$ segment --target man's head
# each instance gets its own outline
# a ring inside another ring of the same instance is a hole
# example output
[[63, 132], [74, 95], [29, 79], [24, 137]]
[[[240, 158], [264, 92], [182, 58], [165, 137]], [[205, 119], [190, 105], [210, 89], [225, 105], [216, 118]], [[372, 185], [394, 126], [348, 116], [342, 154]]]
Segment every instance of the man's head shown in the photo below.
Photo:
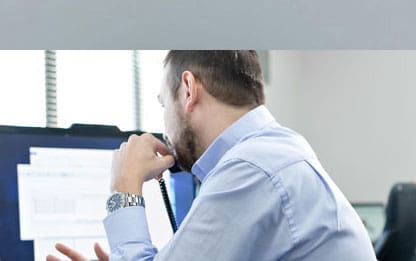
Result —
[[179, 165], [186, 171], [190, 171], [192, 166], [215, 137], [231, 123], [248, 110], [264, 103], [263, 79], [262, 72], [256, 51], [170, 51], [166, 56], [164, 64], [165, 72], [164, 79], [160, 94], [161, 103], [165, 106], [165, 125], [166, 133], [175, 148]]
[[182, 82], [182, 75], [184, 71], [188, 71], [192, 72], [196, 80], [200, 81], [208, 93], [223, 103], [236, 106], [253, 105], [259, 105], [264, 103], [263, 78], [261, 67], [256, 51], [249, 51], [170, 51], [165, 58], [165, 67], [170, 66], [171, 70], [168, 77], [168, 83], [172, 89], [172, 93], [175, 97]]

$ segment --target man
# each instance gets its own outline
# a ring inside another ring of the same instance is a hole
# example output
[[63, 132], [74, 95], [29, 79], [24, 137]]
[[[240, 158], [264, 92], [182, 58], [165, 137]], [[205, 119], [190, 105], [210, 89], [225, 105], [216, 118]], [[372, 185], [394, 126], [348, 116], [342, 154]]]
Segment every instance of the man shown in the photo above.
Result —
[[[302, 136], [278, 124], [264, 105], [263, 78], [256, 51], [170, 51], [165, 60], [165, 75], [159, 98], [164, 110], [166, 133], [173, 148], [172, 154], [165, 145], [149, 134], [138, 136], [134, 135], [115, 152], [113, 162], [113, 190], [124, 193], [115, 194], [135, 200], [138, 206], [117, 207], [113, 210], [109, 199], [110, 213], [104, 222], [111, 249], [111, 260], [274, 260], [367, 261], [376, 260], [369, 238], [359, 218], [343, 195], [325, 171], [307, 142]], [[151, 243], [146, 222], [145, 207], [141, 206], [142, 186], [145, 181], [158, 177], [162, 172], [174, 164], [174, 156], [182, 169], [194, 173], [202, 183], [199, 194], [178, 231], [164, 248], [158, 252]], [[73, 250], [57, 245], [59, 249], [75, 260], [81, 260]], [[103, 260], [108, 258], [97, 245], [97, 256]]]

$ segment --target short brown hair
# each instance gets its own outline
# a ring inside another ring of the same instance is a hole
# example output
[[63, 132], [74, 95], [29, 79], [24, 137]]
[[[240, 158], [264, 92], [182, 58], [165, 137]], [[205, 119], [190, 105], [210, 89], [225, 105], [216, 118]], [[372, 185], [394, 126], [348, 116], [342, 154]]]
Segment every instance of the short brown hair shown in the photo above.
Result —
[[264, 104], [263, 75], [258, 56], [256, 51], [248, 50], [222, 50], [190, 51], [177, 51], [175, 50], [168, 53], [164, 61], [164, 66], [170, 65], [171, 72], [169, 72], [168, 81], [172, 86], [172, 93], [176, 98], [181, 82], [182, 73], [187, 70], [191, 71], [195, 76], [197, 80], [201, 82], [209, 94], [226, 104], [237, 106], [254, 105]]

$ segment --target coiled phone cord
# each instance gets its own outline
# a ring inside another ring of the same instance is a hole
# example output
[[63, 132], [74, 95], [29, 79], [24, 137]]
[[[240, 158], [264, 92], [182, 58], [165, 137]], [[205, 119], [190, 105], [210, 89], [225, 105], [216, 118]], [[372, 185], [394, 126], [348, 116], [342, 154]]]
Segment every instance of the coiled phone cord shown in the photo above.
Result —
[[177, 225], [176, 221], [175, 216], [172, 209], [167, 191], [165, 182], [163, 178], [158, 179], [158, 180], [162, 195], [163, 199], [168, 215], [173, 232], [174, 234], [177, 230]]

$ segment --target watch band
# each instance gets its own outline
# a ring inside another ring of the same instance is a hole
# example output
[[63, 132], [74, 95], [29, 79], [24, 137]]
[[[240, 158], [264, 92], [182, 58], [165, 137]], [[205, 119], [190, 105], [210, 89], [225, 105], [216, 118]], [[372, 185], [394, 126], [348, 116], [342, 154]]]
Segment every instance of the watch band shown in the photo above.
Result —
[[125, 196], [126, 202], [124, 207], [133, 206], [141, 206], [145, 207], [145, 205], [144, 198], [141, 196], [133, 194], [127, 193], [123, 193], [127, 196]]
[[107, 201], [106, 206], [106, 208], [108, 212], [109, 215], [119, 209], [132, 206], [141, 206], [145, 207], [145, 205], [144, 198], [141, 196], [133, 194], [122, 192], [116, 192], [111, 195]]

